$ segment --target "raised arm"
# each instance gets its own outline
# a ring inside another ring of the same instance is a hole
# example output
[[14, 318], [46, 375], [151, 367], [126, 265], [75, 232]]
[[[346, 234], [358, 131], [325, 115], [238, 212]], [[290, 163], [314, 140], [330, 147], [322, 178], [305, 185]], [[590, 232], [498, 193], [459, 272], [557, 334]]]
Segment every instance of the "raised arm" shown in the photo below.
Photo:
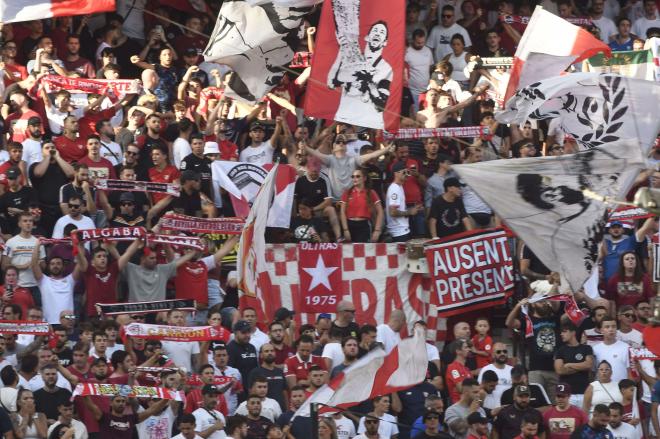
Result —
[[131, 244], [121, 256], [118, 260], [118, 268], [121, 272], [126, 266], [130, 260], [140, 247], [142, 245], [142, 241], [143, 240], [139, 239], [132, 242]]
[[130, 59], [131, 63], [143, 69], [149, 69], [153, 70], [155, 69], [155, 65], [147, 63], [142, 60], [144, 58], [140, 55], [132, 55]]
[[223, 258], [232, 252], [236, 245], [239, 241], [239, 236], [235, 235], [228, 238], [214, 255], [214, 261], [217, 266], [221, 265]]
[[43, 276], [43, 273], [40, 264], [40, 257], [39, 259], [41, 244], [39, 238], [36, 243], [32, 252], [31, 266], [34, 276], [37, 281], [40, 281]]
[[361, 165], [366, 162], [373, 159], [377, 158], [388, 153], [393, 153], [395, 150], [395, 145], [391, 142], [389, 145], [376, 151], [366, 154], [358, 156], [358, 163]]
[[91, 396], [86, 396], [84, 397], [83, 398], [83, 403], [86, 407], [92, 414], [97, 421], [100, 421], [102, 417], [103, 413], [102, 412], [96, 404], [91, 400]]
[[179, 258], [174, 261], [176, 269], [177, 269], [184, 264], [188, 262], [194, 258], [196, 254], [196, 250], [188, 250], [185, 254], [185, 255]]

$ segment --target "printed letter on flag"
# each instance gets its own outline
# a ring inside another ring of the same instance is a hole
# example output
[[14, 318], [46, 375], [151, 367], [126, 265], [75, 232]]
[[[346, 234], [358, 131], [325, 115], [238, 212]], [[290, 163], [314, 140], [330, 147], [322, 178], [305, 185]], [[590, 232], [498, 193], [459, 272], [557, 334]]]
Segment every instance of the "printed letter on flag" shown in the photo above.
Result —
[[507, 226], [525, 242], [539, 259], [550, 269], [561, 273], [573, 291], [578, 291], [591, 274], [596, 262], [607, 219], [607, 205], [603, 202], [588, 198], [582, 193], [585, 188], [602, 196], [615, 197], [623, 187], [622, 174], [630, 170], [638, 172], [644, 167], [644, 161], [636, 139], [613, 143], [575, 154], [566, 156], [501, 160], [454, 166], [461, 179], [466, 183], [500, 216]]
[[489, 229], [463, 233], [427, 243], [425, 251], [438, 300], [438, 316], [446, 317], [504, 303], [508, 295], [512, 292], [514, 285], [512, 260], [507, 242], [507, 233], [502, 229]]
[[645, 156], [654, 143], [660, 128], [660, 119], [658, 115], [658, 102], [660, 102], [660, 84], [650, 81], [625, 77], [613, 74], [575, 73], [569, 75], [553, 77], [521, 89], [507, 102], [505, 110], [496, 116], [497, 120], [504, 123], [514, 123], [523, 124], [527, 119], [540, 120], [559, 118], [559, 129], [574, 138], [583, 150], [624, 139], [636, 139]]
[[571, 65], [601, 52], [611, 55], [611, 51], [609, 47], [585, 30], [537, 6], [532, 15], [515, 53], [512, 69], [505, 96], [505, 102], [519, 89], [546, 78], [560, 75]]
[[302, 0], [301, 5], [283, 6], [271, 3], [266, 3], [253, 6], [242, 0], [224, 0], [214, 30], [204, 53], [206, 61], [229, 65], [234, 71], [225, 90], [226, 95], [253, 103], [264, 96], [267, 92], [279, 83], [284, 73], [282, 67], [287, 66], [292, 61], [299, 39], [297, 35], [304, 18], [312, 10], [308, 1]]
[[343, 294], [342, 289], [342, 249], [340, 244], [332, 243], [301, 243], [298, 247], [298, 267], [300, 280], [301, 298], [300, 311], [312, 313], [330, 313], [335, 312], [336, 306]]
[[381, 129], [385, 127], [390, 131], [396, 130], [399, 124], [402, 89], [405, 30], [405, 0], [326, 0], [323, 6], [310, 78], [305, 103], [305, 114], [320, 118], [345, 122], [359, 126]]

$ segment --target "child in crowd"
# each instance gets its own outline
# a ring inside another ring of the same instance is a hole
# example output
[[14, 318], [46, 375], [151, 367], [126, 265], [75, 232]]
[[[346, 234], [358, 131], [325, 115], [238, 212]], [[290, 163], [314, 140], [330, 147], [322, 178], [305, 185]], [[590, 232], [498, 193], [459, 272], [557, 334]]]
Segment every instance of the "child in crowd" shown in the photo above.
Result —
[[492, 362], [492, 352], [493, 342], [492, 338], [489, 334], [490, 328], [490, 324], [487, 318], [481, 317], [475, 321], [475, 329], [476, 333], [471, 339], [473, 346], [472, 351], [475, 356], [477, 367], [478, 370]]

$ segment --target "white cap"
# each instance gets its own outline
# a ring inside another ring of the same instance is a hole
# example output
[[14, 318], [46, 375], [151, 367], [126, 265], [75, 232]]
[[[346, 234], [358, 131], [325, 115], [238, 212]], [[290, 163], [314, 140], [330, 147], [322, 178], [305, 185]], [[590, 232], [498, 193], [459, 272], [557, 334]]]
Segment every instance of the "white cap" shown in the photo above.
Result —
[[220, 154], [219, 146], [217, 142], [214, 142], [210, 141], [205, 143], [203, 154]]

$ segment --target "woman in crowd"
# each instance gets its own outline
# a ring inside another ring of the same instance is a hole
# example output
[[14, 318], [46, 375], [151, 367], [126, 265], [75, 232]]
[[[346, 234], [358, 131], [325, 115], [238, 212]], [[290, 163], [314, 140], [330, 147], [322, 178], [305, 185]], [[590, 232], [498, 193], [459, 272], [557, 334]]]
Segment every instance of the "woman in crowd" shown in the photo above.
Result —
[[648, 274], [643, 272], [642, 266], [637, 255], [634, 251], [629, 251], [622, 254], [619, 261], [619, 267], [617, 273], [612, 276], [607, 284], [606, 293], [606, 298], [615, 304], [616, 309], [624, 305], [630, 305], [635, 306], [640, 300], [649, 299], [655, 295], [652, 286], [651, 281]]
[[11, 414], [12, 424], [13, 422], [15, 435], [19, 439], [45, 439], [47, 436], [47, 431], [48, 427], [46, 418], [43, 413], [37, 413], [33, 394], [30, 390], [24, 389], [20, 389], [17, 395], [17, 412]]
[[337, 432], [336, 425], [334, 421], [331, 417], [324, 416], [319, 418], [318, 435], [318, 439], [337, 439]]
[[609, 362], [604, 360], [599, 363], [597, 370], [597, 379], [588, 386], [584, 394], [583, 405], [583, 410], [591, 415], [595, 406], [599, 404], [603, 404], [608, 405], [613, 402], [622, 403], [623, 397], [619, 389], [618, 382], [612, 381], [612, 368]]
[[[382, 232], [384, 213], [381, 201], [376, 192], [370, 188], [367, 175], [363, 169], [359, 168], [354, 170], [351, 176], [353, 186], [343, 193], [340, 206], [340, 218], [344, 237], [347, 241], [364, 243], [369, 242], [377, 242]], [[375, 215], [375, 222], [372, 221]]]
[[452, 49], [452, 53], [444, 57], [443, 61], [449, 62], [453, 66], [453, 71], [451, 74], [451, 78], [459, 83], [463, 89], [468, 89], [469, 85], [469, 78], [464, 74], [464, 69], [469, 61], [470, 53], [465, 51], [465, 41], [463, 36], [457, 33], [452, 36], [450, 44]]

